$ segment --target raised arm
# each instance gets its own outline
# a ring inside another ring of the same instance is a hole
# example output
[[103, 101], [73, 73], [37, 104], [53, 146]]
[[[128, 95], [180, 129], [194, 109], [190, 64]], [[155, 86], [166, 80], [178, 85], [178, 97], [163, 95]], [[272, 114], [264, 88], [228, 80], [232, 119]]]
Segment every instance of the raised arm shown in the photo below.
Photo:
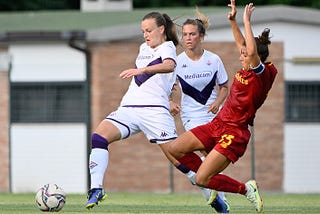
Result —
[[242, 46], [244, 45], [244, 41], [245, 41], [244, 37], [241, 32], [236, 22], [236, 16], [237, 12], [235, 4], [235, 0], [230, 0], [230, 4], [227, 5], [231, 8], [231, 10], [228, 14], [228, 18], [230, 21], [231, 26], [232, 30], [235, 40], [235, 42], [239, 50], [241, 50]]
[[254, 3], [251, 3], [246, 5], [244, 11], [243, 18], [245, 33], [245, 39], [246, 45], [247, 55], [249, 58], [251, 65], [252, 68], [254, 68], [259, 65], [260, 61], [260, 58], [257, 51], [256, 42], [252, 31], [251, 22], [251, 15], [255, 8], [253, 4]]

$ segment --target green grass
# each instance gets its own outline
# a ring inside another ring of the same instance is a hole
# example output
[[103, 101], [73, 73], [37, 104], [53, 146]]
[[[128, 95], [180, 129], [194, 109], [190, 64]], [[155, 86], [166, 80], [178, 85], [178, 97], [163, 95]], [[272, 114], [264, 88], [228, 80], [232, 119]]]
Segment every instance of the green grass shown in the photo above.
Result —
[[[67, 196], [67, 203], [60, 213], [68, 213], [72, 214], [81, 213], [199, 213], [203, 214], [208, 213], [213, 213], [212, 208], [205, 204], [204, 200], [201, 195], [195, 194], [167, 194], [139, 193], [135, 194], [131, 193], [109, 193], [108, 198], [98, 206], [89, 211], [85, 209], [83, 205], [86, 202], [85, 195], [71, 194]], [[320, 194], [263, 194], [263, 196], [265, 207], [265, 213], [300, 213], [320, 213]], [[42, 213], [36, 206], [34, 200], [34, 194], [10, 194], [0, 193], [0, 213], [3, 214], [27, 214]], [[241, 195], [227, 194], [227, 197], [231, 204], [231, 211], [236, 214], [239, 213], [255, 213], [253, 206]]]

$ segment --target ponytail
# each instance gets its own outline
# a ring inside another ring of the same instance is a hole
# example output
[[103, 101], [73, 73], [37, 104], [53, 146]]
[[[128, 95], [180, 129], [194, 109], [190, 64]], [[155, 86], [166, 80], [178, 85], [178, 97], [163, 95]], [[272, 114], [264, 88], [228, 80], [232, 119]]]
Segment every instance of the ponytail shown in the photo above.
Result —
[[257, 48], [257, 51], [261, 61], [264, 62], [265, 62], [268, 56], [269, 56], [269, 52], [268, 45], [272, 44], [271, 43], [269, 35], [270, 31], [270, 29], [269, 28], [265, 28], [263, 32], [257, 37], [255, 37], [256, 44]]

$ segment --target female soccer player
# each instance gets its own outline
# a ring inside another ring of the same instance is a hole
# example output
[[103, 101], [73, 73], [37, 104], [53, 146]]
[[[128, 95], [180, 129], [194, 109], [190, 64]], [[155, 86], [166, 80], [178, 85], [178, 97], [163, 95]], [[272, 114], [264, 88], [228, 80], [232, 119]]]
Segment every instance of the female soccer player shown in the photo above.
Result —
[[120, 73], [121, 78], [132, 78], [130, 85], [117, 110], [109, 114], [98, 126], [94, 132], [91, 140], [92, 148], [90, 156], [89, 166], [91, 178], [91, 186], [88, 195], [88, 200], [85, 206], [89, 210], [107, 197], [103, 189], [103, 180], [105, 172], [107, 168], [109, 156], [108, 145], [135, 134], [142, 131], [151, 143], [157, 143], [165, 155], [177, 168], [188, 176], [192, 172], [178, 162], [168, 151], [168, 143], [177, 137], [174, 120], [170, 113], [169, 96], [176, 78], [174, 71], [176, 64], [176, 46], [179, 42], [175, 29], [175, 25], [167, 14], [161, 14], [157, 12], [151, 12], [143, 17], [141, 27], [145, 41], [140, 47], [138, 55], [136, 59], [136, 68], [129, 69], [125, 70]]
[[[260, 37], [254, 37], [252, 32], [250, 19], [255, 8], [252, 3], [246, 5], [243, 17], [245, 37], [242, 34], [236, 22], [236, 11], [235, 0], [231, 0], [231, 3], [227, 6], [231, 7], [231, 11], [228, 15], [236, 44], [239, 50], [242, 69], [236, 73], [228, 96], [223, 106], [214, 119], [209, 123], [202, 125], [182, 134], [170, 144], [169, 151], [178, 161], [193, 171], [197, 172], [195, 180], [197, 185], [219, 191], [238, 193], [246, 196], [249, 201], [253, 203], [257, 212], [263, 212], [263, 204], [256, 182], [253, 180], [243, 183], [225, 175], [219, 173], [225, 169], [229, 164], [237, 161], [244, 153], [250, 138], [250, 133], [248, 126], [253, 124], [254, 117], [256, 112], [264, 102], [270, 89], [274, 81], [277, 71], [273, 64], [265, 62], [269, 54], [268, 47], [270, 43], [269, 36], [270, 29], [265, 29]], [[208, 154], [202, 163], [201, 158], [193, 152], [199, 150], [205, 150]]]
[[[203, 48], [202, 43], [209, 25], [208, 17], [201, 13], [197, 7], [195, 11], [198, 18], [194, 19], [187, 19], [182, 26], [182, 39], [185, 50], [178, 56], [177, 61], [176, 73], [181, 91], [181, 106], [177, 106], [176, 102], [171, 102], [171, 112], [174, 116], [180, 112], [181, 119], [184, 127], [187, 131], [197, 126], [210, 122], [214, 117], [228, 94], [228, 76], [224, 66], [219, 56]], [[227, 214], [229, 207], [223, 192], [219, 192], [219, 197], [225, 201], [225, 206], [219, 211]], [[211, 204], [210, 195], [215, 196], [211, 194], [209, 195], [204, 195], [210, 205]], [[205, 190], [204, 194], [208, 193]], [[176, 89], [172, 91], [175, 93]]]

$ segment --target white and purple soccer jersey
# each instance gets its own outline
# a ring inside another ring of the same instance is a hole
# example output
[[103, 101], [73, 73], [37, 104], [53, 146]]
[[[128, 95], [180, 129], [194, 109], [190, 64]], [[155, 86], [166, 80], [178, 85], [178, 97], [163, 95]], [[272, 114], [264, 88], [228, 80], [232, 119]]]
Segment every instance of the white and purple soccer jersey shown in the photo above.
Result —
[[[169, 109], [169, 105], [168, 98], [176, 78], [175, 73], [171, 71], [171, 73], [143, 74], [141, 74], [133, 77], [128, 90], [124, 96], [121, 102], [120, 106], [163, 106]], [[150, 47], [144, 42], [140, 47], [139, 54], [136, 60], [136, 67], [140, 68], [162, 63], [166, 59], [173, 59], [176, 63], [176, 48], [172, 41], [167, 41], [158, 46], [154, 49]]]
[[194, 127], [211, 121], [215, 115], [212, 113], [207, 113], [210, 104], [214, 102], [218, 95], [217, 93], [216, 84], [222, 85], [228, 82], [228, 76], [223, 64], [219, 56], [209, 51], [204, 50], [202, 57], [196, 61], [191, 60], [184, 51], [178, 56], [177, 61], [176, 73], [182, 90], [181, 103], [181, 118], [184, 125], [187, 130]]
[[[176, 78], [175, 72], [169, 73], [145, 74], [138, 75], [133, 77], [128, 90], [122, 99], [120, 106], [117, 110], [109, 114], [106, 118], [108, 120], [118, 128], [121, 134], [121, 139], [126, 138], [142, 131], [150, 142], [160, 144], [168, 142], [176, 138], [177, 136], [174, 119], [169, 111], [169, 96]], [[169, 41], [164, 43], [153, 49], [148, 46], [144, 42], [140, 47], [139, 55], [136, 60], [136, 67], [140, 68], [162, 63], [166, 59], [173, 59], [176, 63], [176, 48], [173, 42]]]

